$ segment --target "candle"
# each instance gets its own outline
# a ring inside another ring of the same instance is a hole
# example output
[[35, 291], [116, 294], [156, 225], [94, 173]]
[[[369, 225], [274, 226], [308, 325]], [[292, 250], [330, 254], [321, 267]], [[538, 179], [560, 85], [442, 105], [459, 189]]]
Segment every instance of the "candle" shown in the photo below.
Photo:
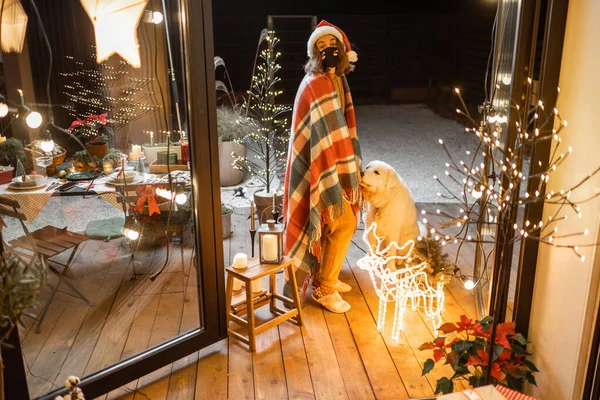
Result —
[[250, 216], [251, 226], [251, 230], [255, 230], [254, 210], [254, 204], [253, 200], [250, 200]]
[[6, 141], [6, 137], [4, 136], [0, 136], [0, 143], [2, 143]]
[[234, 257], [232, 267], [237, 270], [243, 270], [247, 268], [248, 256], [244, 253], [236, 253]]
[[130, 154], [130, 160], [134, 161], [139, 160], [137, 159], [141, 157], [141, 146], [139, 145], [132, 145], [132, 150]]
[[262, 277], [261, 279], [257, 279], [252, 281], [252, 292], [255, 293], [260, 292], [262, 289]]
[[277, 192], [278, 191], [274, 190], [273, 195], [273, 201], [272, 208], [272, 212], [275, 213], [277, 212]]
[[277, 235], [265, 234], [262, 237], [262, 244], [261, 242], [262, 250], [262, 256], [264, 261], [268, 261], [272, 262], [277, 261], [277, 248], [278, 244], [277, 239]]
[[110, 175], [113, 171], [113, 166], [111, 162], [109, 161], [105, 161], [103, 164], [103, 170], [106, 175]]
[[233, 290], [234, 292], [238, 292], [243, 289], [244, 285], [243, 282], [238, 279], [234, 278], [233, 283]]
[[153, 131], [151, 131], [149, 132], [150, 138], [150, 147], [154, 147], [154, 135]]

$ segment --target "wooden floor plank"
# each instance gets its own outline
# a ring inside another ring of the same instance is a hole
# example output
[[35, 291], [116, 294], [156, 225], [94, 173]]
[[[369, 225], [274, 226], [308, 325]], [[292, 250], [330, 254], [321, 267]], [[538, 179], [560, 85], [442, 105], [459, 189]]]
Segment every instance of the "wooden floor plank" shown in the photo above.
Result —
[[320, 305], [307, 301], [303, 311], [303, 316], [305, 324], [302, 328], [302, 332], [314, 390], [316, 399], [346, 399], [348, 398], [342, 374], [336, 357], [335, 350], [328, 331], [326, 322]]
[[361, 358], [358, 350], [351, 330], [345, 314], [337, 314], [326, 312], [324, 314], [336, 354], [336, 355], [344, 381], [349, 400], [358, 399], [374, 399], [375, 397]]
[[[229, 350], [228, 339], [224, 339], [212, 345], [200, 350], [197, 366], [196, 386], [195, 398], [200, 399], [204, 398], [209, 399], [223, 399], [228, 398], [228, 348]], [[232, 370], [238, 367], [233, 366]]]
[[369, 308], [362, 292], [372, 290], [372, 285], [369, 280], [369, 286], [359, 286], [355, 278], [358, 272], [350, 269], [349, 261], [347, 261], [340, 275], [340, 280], [352, 286], [352, 291], [343, 294], [343, 298], [351, 304], [352, 309], [346, 313], [355, 340], [374, 392], [377, 399], [399, 399], [408, 398], [409, 396], [382, 336], [376, 329], [376, 321]]
[[[253, 355], [253, 366], [255, 399], [279, 399], [288, 398], [288, 394], [285, 376], [284, 367], [278, 328], [274, 327], [258, 335], [256, 339], [256, 351]], [[269, 312], [269, 308], [265, 306], [255, 312], [258, 318], [265, 320], [275, 317]]]

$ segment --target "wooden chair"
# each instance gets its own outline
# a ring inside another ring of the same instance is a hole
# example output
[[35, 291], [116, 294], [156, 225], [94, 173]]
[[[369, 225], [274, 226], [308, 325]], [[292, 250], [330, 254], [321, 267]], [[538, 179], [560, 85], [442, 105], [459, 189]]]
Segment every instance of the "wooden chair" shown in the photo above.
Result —
[[[181, 243], [183, 243], [183, 234], [185, 227], [191, 220], [191, 210], [182, 210], [174, 201], [169, 213], [169, 209], [162, 209], [160, 214], [151, 216], [138, 213], [134, 209], [139, 197], [137, 192], [138, 188], [152, 187], [153, 194], [159, 188], [166, 189], [174, 192], [185, 190], [185, 183], [174, 183], [170, 189], [168, 183], [152, 183], [146, 184], [117, 185], [116, 190], [119, 195], [122, 206], [126, 219], [126, 223], [130, 221], [133, 216], [142, 223], [144, 231], [147, 235], [152, 234], [164, 235], [166, 233], [168, 237], [172, 235]], [[142, 239], [142, 233], [137, 241]]]
[[[20, 222], [25, 235], [6, 243], [2, 240], [4, 250], [10, 252], [28, 265], [38, 262], [58, 277], [58, 282], [54, 286], [48, 283], [51, 289], [51, 293], [37, 319], [36, 333], [41, 332], [41, 325], [56, 294], [63, 283], [72, 291], [74, 296], [93, 306], [92, 302], [81, 293], [66, 275], [71, 267], [79, 246], [88, 240], [87, 236], [69, 231], [65, 228], [58, 228], [51, 226], [47, 226], [30, 233], [25, 223], [26, 219], [24, 214], [18, 211], [20, 207], [17, 201], [0, 197], [0, 215], [15, 218]], [[68, 250], [72, 250], [66, 263], [60, 263], [52, 258]], [[61, 265], [62, 271], [56, 268]], [[7, 210], [4, 206], [12, 208]]]

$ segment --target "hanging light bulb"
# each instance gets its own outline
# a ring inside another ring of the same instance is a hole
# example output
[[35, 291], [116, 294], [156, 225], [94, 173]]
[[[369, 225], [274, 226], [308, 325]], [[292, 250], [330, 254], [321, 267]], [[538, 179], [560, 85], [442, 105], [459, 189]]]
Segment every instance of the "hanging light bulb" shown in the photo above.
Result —
[[482, 197], [482, 192], [477, 190], [473, 190], [471, 193], [473, 197], [473, 198], [478, 199]]
[[180, 193], [175, 196], [175, 202], [180, 205], [182, 205], [186, 203], [188, 199], [188, 197], [186, 193]]
[[42, 122], [42, 117], [40, 113], [36, 111], [31, 111], [26, 117], [26, 123], [28, 127], [34, 129], [39, 128]]
[[161, 12], [155, 11], [152, 14], [152, 20], [151, 20], [153, 24], [160, 24], [163, 20], [163, 15]]
[[468, 280], [464, 281], [464, 285], [465, 289], [470, 290], [471, 290], [475, 287], [475, 283], [470, 279], [466, 279]]
[[134, 241], [138, 239], [139, 237], [139, 232], [135, 230], [129, 228], [125, 228], [125, 226], [122, 231], [123, 235], [127, 237], [129, 239]]
[[3, 118], [7, 116], [9, 111], [9, 108], [7, 104], [3, 102], [0, 102], [0, 118]]
[[40, 146], [42, 150], [43, 151], [47, 153], [52, 151], [54, 148], [54, 142], [51, 138], [49, 139], [45, 139], [41, 142]]

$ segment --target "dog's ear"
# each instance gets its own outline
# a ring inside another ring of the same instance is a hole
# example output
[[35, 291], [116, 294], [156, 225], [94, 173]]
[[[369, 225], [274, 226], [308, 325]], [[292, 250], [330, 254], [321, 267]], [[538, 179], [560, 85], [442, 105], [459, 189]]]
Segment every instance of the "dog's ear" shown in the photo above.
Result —
[[394, 187], [398, 186], [399, 182], [398, 176], [397, 175], [394, 170], [390, 168], [386, 168], [386, 179], [385, 190], [386, 192], [394, 188]]

